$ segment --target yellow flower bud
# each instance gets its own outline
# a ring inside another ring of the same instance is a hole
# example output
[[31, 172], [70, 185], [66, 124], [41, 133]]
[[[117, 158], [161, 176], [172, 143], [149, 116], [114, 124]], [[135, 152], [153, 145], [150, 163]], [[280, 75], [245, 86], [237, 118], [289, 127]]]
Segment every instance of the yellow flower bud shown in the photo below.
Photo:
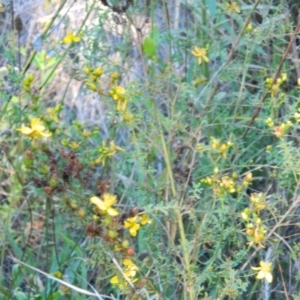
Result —
[[111, 75], [111, 79], [114, 81], [118, 79], [119, 77], [119, 73], [117, 72], [113, 72]]
[[77, 212], [78, 217], [83, 218], [85, 217], [86, 213], [84, 208], [80, 208]]
[[88, 89], [92, 90], [93, 91], [97, 91], [97, 86], [91, 82], [87, 81], [88, 82], [85, 82]]
[[98, 67], [98, 68], [94, 70], [92, 74], [97, 77], [100, 77], [103, 73], [103, 68], [102, 67]]
[[83, 72], [87, 75], [91, 75], [93, 73], [93, 69], [88, 67], [84, 67], [83, 70]]

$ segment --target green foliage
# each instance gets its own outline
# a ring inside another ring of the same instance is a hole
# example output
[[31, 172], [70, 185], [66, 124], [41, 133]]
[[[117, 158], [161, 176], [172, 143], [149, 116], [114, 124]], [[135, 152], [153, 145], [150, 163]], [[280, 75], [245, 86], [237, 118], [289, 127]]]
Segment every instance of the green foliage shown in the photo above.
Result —
[[[17, 32], [8, 24], [1, 39], [0, 100], [0, 299], [203, 299], [281, 299], [299, 299], [299, 236], [297, 231], [299, 210], [299, 136], [300, 110], [297, 36], [300, 26], [293, 14], [296, 4], [289, 1], [176, 1], [171, 5], [165, 1], [152, 1], [146, 6], [143, 1], [127, 2], [121, 14], [117, 1], [94, 1], [83, 1], [85, 8], [79, 15], [69, 7], [67, 1], [47, 1], [51, 22], [43, 25], [39, 45], [34, 44], [34, 51], [24, 42], [28, 32]], [[7, 8], [6, 15], [15, 18]]]

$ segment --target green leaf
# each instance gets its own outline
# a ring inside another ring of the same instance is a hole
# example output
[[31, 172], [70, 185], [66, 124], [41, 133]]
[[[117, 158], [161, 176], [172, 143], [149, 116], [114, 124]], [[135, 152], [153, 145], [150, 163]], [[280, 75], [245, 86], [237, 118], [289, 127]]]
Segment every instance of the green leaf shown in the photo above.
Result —
[[209, 0], [211, 1], [207, 1], [207, 4], [209, 12], [212, 18], [213, 17], [214, 17], [216, 13], [217, 9], [217, 1], [213, 0]]
[[146, 37], [142, 45], [143, 52], [150, 58], [151, 58], [156, 55], [157, 49], [157, 42], [153, 39], [150, 37]]

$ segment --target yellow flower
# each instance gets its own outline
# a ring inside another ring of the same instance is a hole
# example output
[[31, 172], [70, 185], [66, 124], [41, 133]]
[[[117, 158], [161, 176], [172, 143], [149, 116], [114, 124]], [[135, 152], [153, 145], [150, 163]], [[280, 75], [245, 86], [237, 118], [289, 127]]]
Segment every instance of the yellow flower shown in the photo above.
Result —
[[250, 268], [258, 272], [256, 278], [257, 279], [262, 280], [260, 279], [264, 279], [269, 283], [271, 283], [273, 279], [273, 277], [271, 273], [272, 263], [268, 262], [260, 261], [260, 267], [252, 267]]
[[137, 221], [137, 216], [134, 216], [134, 217], [126, 219], [124, 222], [124, 228], [129, 228], [129, 231], [130, 235], [135, 237], [137, 234], [138, 229], [139, 231], [140, 226], [141, 225], [137, 223], [138, 219]]
[[98, 148], [99, 153], [100, 151], [100, 155], [94, 162], [95, 164], [102, 163], [103, 167], [104, 166], [107, 158], [112, 157], [116, 154], [117, 151], [123, 151], [125, 150], [114, 144], [114, 141], [111, 141], [109, 147], [106, 147], [105, 144], [107, 144], [103, 141], [102, 145], [104, 146]]
[[283, 122], [280, 126], [276, 126], [274, 129], [274, 133], [277, 138], [282, 138], [284, 135], [292, 125], [293, 124], [289, 121], [288, 121], [284, 123]]
[[78, 149], [79, 148], [81, 143], [78, 143], [74, 141], [71, 142], [67, 145], [74, 150]]
[[126, 109], [127, 100], [125, 96], [126, 91], [123, 87], [119, 86], [113, 86], [109, 92], [109, 93], [113, 100], [117, 101], [117, 110], [125, 111]]
[[226, 9], [229, 13], [233, 13], [234, 12], [239, 13], [241, 12], [235, 1], [234, 1], [232, 2], [230, 3], [232, 4], [226, 3], [225, 6], [226, 4]]
[[258, 212], [262, 210], [266, 207], [266, 201], [265, 197], [263, 193], [255, 193], [250, 195], [250, 199], [251, 203], [256, 211]]
[[151, 224], [152, 222], [152, 220], [149, 220], [149, 219], [147, 215], [143, 213], [143, 214], [139, 216], [141, 226], [142, 225]]
[[236, 191], [236, 185], [233, 179], [227, 176], [222, 176], [220, 186], [222, 189], [226, 190], [230, 193], [235, 193]]
[[[136, 282], [139, 279], [135, 278], [133, 277], [135, 277], [138, 270], [138, 267], [129, 259], [125, 259], [123, 260], [123, 264], [125, 267], [124, 274], [127, 278], [127, 279], [131, 280], [132, 283]], [[111, 278], [110, 283], [116, 285], [122, 290], [128, 285], [128, 282], [121, 276], [116, 275]]]
[[248, 224], [253, 226], [252, 229], [251, 239], [249, 243], [247, 243], [249, 246], [250, 247], [255, 244], [259, 245], [260, 247], [264, 248], [264, 246], [262, 244], [265, 238], [266, 230], [261, 224], [258, 224], [262, 221], [258, 218], [258, 220], [256, 220], [257, 226], [253, 227], [255, 226], [252, 224]]
[[110, 141], [109, 152], [110, 150], [110, 156], [114, 156], [115, 155], [117, 151], [123, 151], [125, 150], [120, 147], [114, 144], [114, 141]]
[[[131, 278], [136, 276], [136, 272], [138, 271], [138, 267], [134, 264], [132, 260], [128, 259], [124, 259], [123, 261], [123, 265], [126, 266], [126, 272], [125, 272], [126, 276]], [[127, 272], [127, 275], [126, 273]]]
[[192, 55], [193, 55], [198, 58], [198, 64], [200, 65], [202, 62], [202, 58], [205, 62], [209, 62], [209, 58], [207, 56], [208, 46], [207, 46], [204, 48], [200, 48], [196, 46], [195, 46], [193, 50], [191, 51]]
[[95, 205], [101, 211], [111, 216], [116, 216], [119, 214], [117, 210], [111, 207], [116, 203], [117, 198], [116, 196], [111, 194], [105, 193], [102, 197], [102, 199], [98, 197], [95, 196], [91, 197], [90, 202]]
[[52, 136], [52, 133], [47, 131], [46, 131], [45, 127], [42, 122], [39, 118], [32, 118], [31, 120], [30, 127], [29, 127], [22, 125], [22, 127], [17, 129], [19, 131], [23, 134], [27, 136], [32, 139], [40, 137], [45, 137], [47, 138]]
[[110, 283], [114, 285], [117, 285], [118, 286], [120, 290], [122, 290], [127, 286], [127, 282], [125, 281], [117, 275], [113, 276], [110, 280]]
[[80, 37], [75, 35], [71, 32], [70, 32], [64, 37], [63, 42], [65, 44], [76, 43], [80, 41]]

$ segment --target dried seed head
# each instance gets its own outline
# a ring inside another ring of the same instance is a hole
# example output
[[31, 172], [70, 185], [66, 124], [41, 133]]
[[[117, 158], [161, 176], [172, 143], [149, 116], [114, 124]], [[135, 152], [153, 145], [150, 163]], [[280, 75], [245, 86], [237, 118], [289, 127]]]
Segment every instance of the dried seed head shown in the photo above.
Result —
[[15, 27], [18, 32], [21, 32], [23, 29], [23, 23], [21, 18], [18, 14], [15, 19]]

